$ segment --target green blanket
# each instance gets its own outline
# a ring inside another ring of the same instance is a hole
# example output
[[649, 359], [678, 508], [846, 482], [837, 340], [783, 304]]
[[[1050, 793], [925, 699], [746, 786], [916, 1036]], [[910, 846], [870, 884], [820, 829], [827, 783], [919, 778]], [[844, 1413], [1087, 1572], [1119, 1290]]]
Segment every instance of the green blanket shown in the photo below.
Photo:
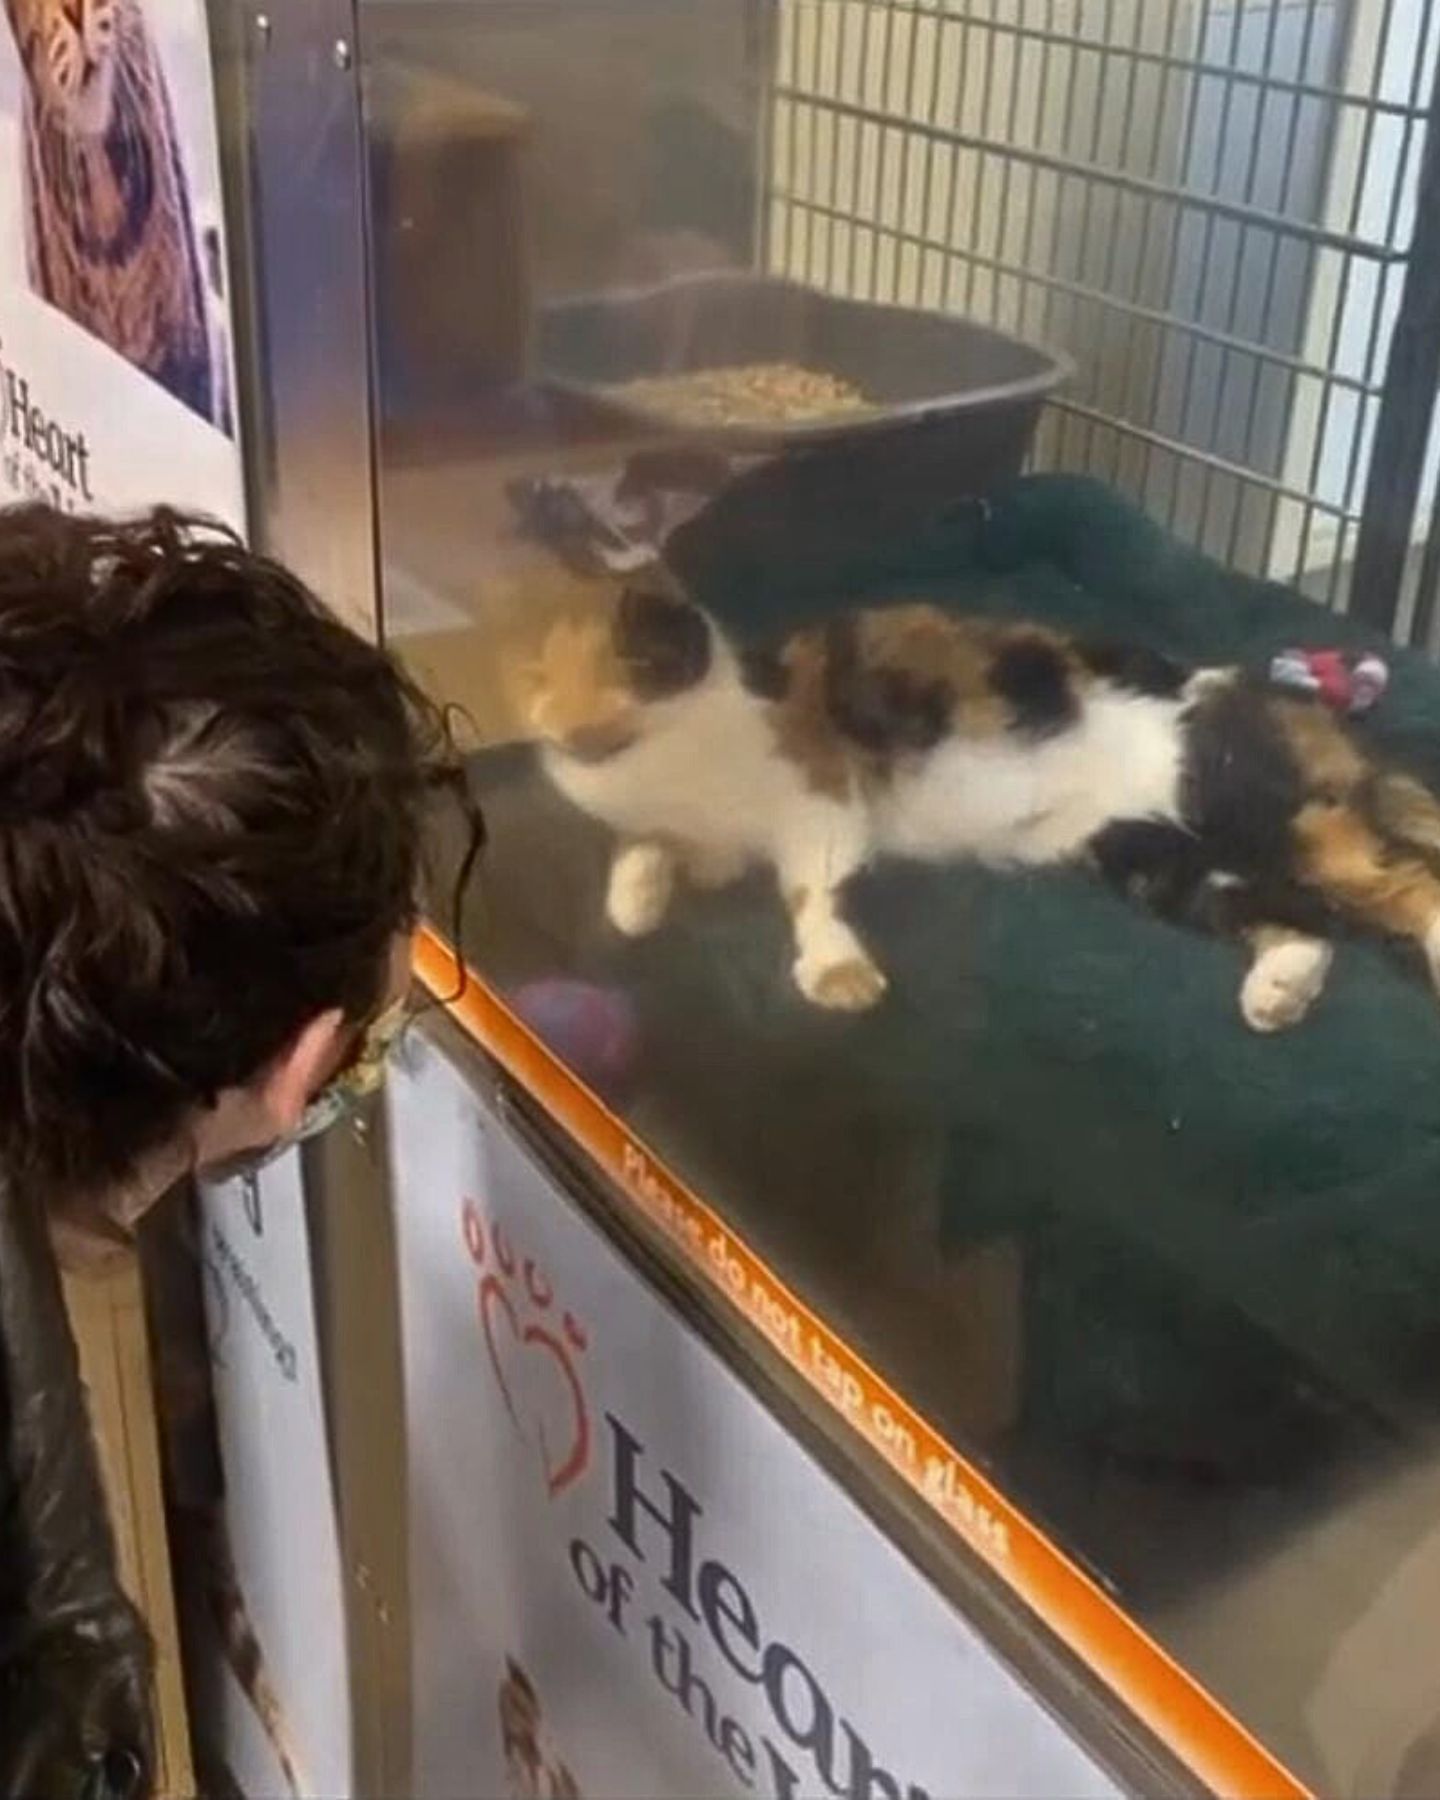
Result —
[[[1326, 995], [1298, 1030], [1270, 1039], [1248, 1033], [1237, 1014], [1240, 949], [1181, 932], [1132, 909], [1077, 871], [998, 877], [973, 869], [882, 868], [858, 882], [852, 909], [893, 983], [885, 1006], [860, 1020], [816, 1015], [790, 989], [785, 925], [771, 882], [685, 902], [653, 940], [621, 946], [598, 924], [604, 836], [559, 815], [537, 776], [508, 775], [496, 856], [503, 870], [506, 828], [545, 836], [544, 863], [571, 862], [563, 920], [527, 876], [494, 915], [529, 908], [526, 925], [493, 936], [500, 970], [515, 978], [554, 969], [624, 984], [640, 1008], [645, 1064], [632, 1106], [638, 1129], [804, 1283], [819, 1256], [840, 1271], [928, 1203], [934, 1244], [1019, 1243], [1027, 1275], [1020, 1443], [1200, 1467], [1225, 1479], [1269, 1479], [1355, 1433], [1406, 1434], [1430, 1416], [1440, 1305], [1440, 1001], [1383, 947], [1344, 945]], [[845, 601], [925, 597], [959, 610], [1025, 617], [1149, 644], [1190, 661], [1265, 664], [1287, 644], [1370, 644], [1374, 638], [1279, 587], [1230, 574], [1166, 536], [1108, 490], [1087, 480], [1033, 476], [1004, 489], [985, 517], [964, 508], [922, 544], [878, 546]], [[676, 558], [706, 604], [741, 635], [773, 635], [836, 604], [835, 591], [807, 589], [804, 565], [756, 567], [724, 503], [681, 538]], [[1440, 677], [1421, 659], [1389, 649], [1393, 683], [1365, 726], [1421, 774], [1440, 780]], [[942, 1422], [948, 1411], [945, 1345], [898, 1368], [879, 1318], [858, 1301], [845, 1325]]]

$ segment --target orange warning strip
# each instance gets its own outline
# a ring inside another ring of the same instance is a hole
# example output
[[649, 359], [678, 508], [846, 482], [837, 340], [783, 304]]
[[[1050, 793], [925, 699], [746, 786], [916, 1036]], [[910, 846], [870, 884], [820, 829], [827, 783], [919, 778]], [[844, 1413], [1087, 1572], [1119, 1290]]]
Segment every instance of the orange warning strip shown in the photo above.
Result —
[[[661, 1228], [693, 1268], [763, 1334], [818, 1394], [859, 1434], [1210, 1789], [1236, 1800], [1306, 1800], [1308, 1791], [1252, 1735], [840, 1338], [707, 1206], [633, 1138], [623, 1123], [575, 1078], [472, 972], [461, 996], [447, 1002], [454, 1017], [612, 1178], [637, 1209]], [[415, 966], [420, 980], [438, 997], [451, 996], [456, 985], [455, 955], [435, 934], [425, 929], [417, 936]]]

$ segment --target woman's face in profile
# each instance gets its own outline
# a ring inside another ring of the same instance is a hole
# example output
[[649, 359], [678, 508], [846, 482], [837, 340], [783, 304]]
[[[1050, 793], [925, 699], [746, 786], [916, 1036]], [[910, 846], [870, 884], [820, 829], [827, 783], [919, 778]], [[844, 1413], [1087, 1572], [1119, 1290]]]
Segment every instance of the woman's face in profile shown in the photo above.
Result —
[[338, 1012], [323, 1015], [304, 1026], [291, 1047], [251, 1084], [225, 1092], [184, 1141], [156, 1159], [130, 1187], [101, 1201], [53, 1211], [50, 1236], [63, 1267], [78, 1272], [101, 1270], [131, 1248], [137, 1226], [153, 1205], [187, 1174], [218, 1181], [250, 1173], [294, 1144], [327, 1130], [379, 1087], [385, 1059], [408, 1018], [411, 938], [399, 933], [392, 941], [383, 999], [375, 1017], [360, 1027], [346, 1022]]
[[380, 1087], [385, 1062], [408, 1018], [411, 940], [407, 933], [393, 938], [381, 1002], [372, 1018], [357, 1027], [337, 1012], [324, 1014], [304, 1027], [282, 1058], [250, 1086], [223, 1095], [197, 1135], [190, 1168], [213, 1181], [253, 1171], [294, 1144], [322, 1133]]

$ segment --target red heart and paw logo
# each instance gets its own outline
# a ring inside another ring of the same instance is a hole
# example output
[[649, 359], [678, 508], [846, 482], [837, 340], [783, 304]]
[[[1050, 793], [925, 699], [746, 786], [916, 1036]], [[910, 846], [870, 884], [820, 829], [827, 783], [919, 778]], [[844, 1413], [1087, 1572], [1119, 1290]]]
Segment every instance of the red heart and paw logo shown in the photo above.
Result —
[[477, 1314], [487, 1354], [508, 1415], [522, 1439], [536, 1451], [547, 1490], [553, 1498], [581, 1477], [588, 1465], [591, 1437], [587, 1404], [576, 1364], [589, 1345], [586, 1332], [568, 1309], [556, 1309], [554, 1287], [536, 1259], [518, 1252], [505, 1226], [483, 1216], [477, 1203], [467, 1200], [461, 1210], [465, 1245], [477, 1273]]

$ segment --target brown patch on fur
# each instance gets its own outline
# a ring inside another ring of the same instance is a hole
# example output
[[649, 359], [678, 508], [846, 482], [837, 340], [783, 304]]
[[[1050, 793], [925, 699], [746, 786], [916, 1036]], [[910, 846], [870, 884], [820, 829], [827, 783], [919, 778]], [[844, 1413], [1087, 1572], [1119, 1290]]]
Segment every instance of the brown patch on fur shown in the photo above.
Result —
[[1058, 681], [1075, 707], [1095, 678], [1070, 638], [1043, 625], [958, 618], [924, 602], [866, 612], [855, 621], [859, 668], [882, 671], [903, 681], [902, 694], [928, 695], [942, 689], [948, 704], [947, 733], [974, 739], [992, 738], [1010, 730], [1025, 729], [1033, 722], [1025, 698], [1006, 693], [1000, 670], [1005, 661], [1019, 653], [1033, 657], [1052, 656]]
[[1315, 703], [1277, 699], [1271, 702], [1271, 712], [1294, 758], [1307, 792], [1336, 800], [1351, 797], [1370, 771], [1365, 758], [1339, 721], [1327, 709]]
[[672, 591], [669, 582], [657, 581], [627, 586], [620, 596], [612, 627], [612, 646], [623, 667], [627, 684], [638, 699], [645, 703], [676, 697], [697, 686], [709, 671], [712, 656], [710, 630], [702, 614], [687, 598]]
[[1372, 787], [1370, 799], [1376, 821], [1384, 832], [1428, 857], [1440, 857], [1440, 802], [1418, 781], [1405, 773], [1385, 772], [1377, 776]]
[[534, 655], [512, 664], [507, 675], [514, 703], [525, 726], [536, 736], [584, 758], [598, 759], [626, 746], [640, 736], [642, 711], [649, 703], [684, 693], [704, 677], [711, 659], [709, 629], [700, 613], [671, 589], [667, 578], [658, 577], [645, 587], [596, 579], [583, 587], [583, 603], [552, 618]]
[[844, 801], [859, 787], [890, 779], [907, 758], [926, 752], [945, 737], [994, 738], [1032, 724], [1024, 699], [1003, 693], [996, 667], [1013, 651], [1052, 653], [1058, 668], [1058, 686], [1073, 693], [1076, 703], [1094, 679], [1068, 638], [1038, 625], [1009, 626], [986, 620], [959, 619], [923, 602], [859, 612], [792, 636], [778, 658], [786, 677], [773, 715], [778, 749], [803, 769], [813, 790]]
[[786, 892], [785, 899], [787, 907], [792, 917], [796, 917], [803, 912], [810, 900], [810, 889], [803, 885], [797, 885]]
[[989, 671], [1001, 632], [984, 621], [959, 620], [930, 605], [922, 603], [871, 612], [860, 618], [858, 636], [862, 663], [900, 673], [917, 682], [943, 682], [951, 697], [951, 729], [967, 737], [985, 737], [1002, 733], [1009, 721], [1006, 705], [990, 684]]
[[839, 737], [831, 717], [827, 699], [828, 657], [824, 631], [814, 630], [796, 634], [785, 646], [781, 658], [787, 674], [786, 692], [775, 708], [773, 726], [777, 750], [802, 770], [812, 790], [842, 802], [850, 797], [860, 776], [856, 752]]
[[1357, 920], [1381, 931], [1421, 940], [1440, 915], [1440, 878], [1417, 857], [1396, 856], [1375, 827], [1351, 807], [1313, 800], [1300, 808], [1293, 826], [1301, 880], [1322, 892]]
[[638, 705], [629, 683], [626, 668], [614, 644], [613, 608], [597, 608], [591, 615], [559, 618], [546, 631], [537, 656], [514, 670], [517, 701], [523, 722], [538, 737], [563, 747], [606, 744], [618, 747], [636, 735]]
[[1310, 798], [1295, 817], [1294, 836], [1300, 854], [1302, 880], [1317, 887], [1352, 917], [1372, 928], [1421, 940], [1440, 917], [1440, 873], [1430, 859], [1440, 858], [1440, 805], [1422, 784], [1406, 774], [1375, 770], [1340, 721], [1321, 706], [1301, 701], [1272, 701], [1272, 713], [1288, 744]]

